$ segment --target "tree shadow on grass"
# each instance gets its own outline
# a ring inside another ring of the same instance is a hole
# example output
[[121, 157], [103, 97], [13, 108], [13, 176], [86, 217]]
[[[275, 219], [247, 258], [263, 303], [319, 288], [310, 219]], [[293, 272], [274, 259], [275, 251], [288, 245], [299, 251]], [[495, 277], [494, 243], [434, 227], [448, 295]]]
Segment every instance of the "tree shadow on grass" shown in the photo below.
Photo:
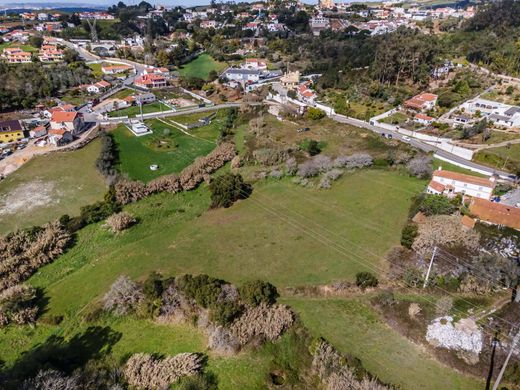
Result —
[[35, 376], [38, 371], [42, 369], [55, 369], [63, 372], [69, 374], [76, 369], [82, 367], [90, 360], [95, 359], [99, 359], [110, 353], [113, 347], [121, 338], [121, 333], [113, 330], [109, 327], [92, 326], [86, 329], [84, 333], [79, 333], [67, 340], [60, 336], [52, 335], [44, 342], [35, 346], [31, 350], [27, 351], [16, 361], [12, 367], [4, 369], [0, 366], [0, 388], [7, 387], [16, 387], [16, 384], [28, 378]]

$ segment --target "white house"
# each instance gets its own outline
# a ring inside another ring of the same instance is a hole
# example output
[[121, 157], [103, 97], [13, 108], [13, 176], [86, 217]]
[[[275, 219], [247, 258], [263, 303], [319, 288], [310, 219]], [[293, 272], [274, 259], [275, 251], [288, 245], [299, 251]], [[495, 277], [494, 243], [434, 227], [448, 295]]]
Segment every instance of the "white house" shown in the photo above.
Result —
[[62, 129], [68, 131], [72, 134], [77, 134], [81, 132], [84, 123], [82, 114], [75, 111], [72, 112], [68, 111], [54, 111], [51, 118], [50, 125], [51, 130], [60, 130]]
[[434, 94], [424, 92], [415, 96], [408, 100], [404, 102], [405, 107], [410, 109], [417, 110], [429, 110], [434, 109], [438, 99], [438, 96]]
[[104, 80], [101, 80], [101, 81], [91, 84], [86, 87], [87, 92], [92, 94], [96, 94], [104, 91], [108, 88], [109, 88], [111, 84]]
[[417, 124], [427, 125], [431, 124], [433, 122], [434, 118], [427, 115], [421, 113], [417, 113], [414, 118], [414, 122], [419, 123]]
[[484, 99], [477, 98], [466, 102], [460, 106], [468, 113], [473, 115], [478, 112], [482, 117], [486, 117], [489, 121], [499, 126], [509, 127], [507, 128], [516, 127], [520, 127], [520, 107], [516, 106], [512, 106], [507, 104]]
[[260, 60], [256, 58], [247, 58], [242, 66], [243, 69], [262, 70], [267, 70], [267, 63], [264, 61]]
[[496, 183], [494, 177], [487, 178], [483, 178], [455, 172], [443, 170], [440, 166], [439, 169], [433, 172], [432, 178], [427, 188], [427, 193], [434, 194], [445, 195], [450, 197], [461, 194], [483, 199], [490, 199], [491, 197]]
[[247, 69], [243, 69], [229, 68], [222, 74], [226, 79], [230, 81], [235, 81], [243, 83], [257, 83], [260, 79], [261, 73], [259, 70]]

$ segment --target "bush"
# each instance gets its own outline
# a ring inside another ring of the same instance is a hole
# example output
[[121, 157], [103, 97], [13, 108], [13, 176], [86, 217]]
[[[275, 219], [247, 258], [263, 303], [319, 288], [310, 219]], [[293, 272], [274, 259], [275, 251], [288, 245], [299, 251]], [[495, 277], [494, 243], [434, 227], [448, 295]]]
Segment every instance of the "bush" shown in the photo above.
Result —
[[436, 195], [428, 194], [423, 198], [421, 203], [419, 207], [419, 210], [428, 216], [435, 215], [447, 215], [451, 214], [457, 210], [457, 206], [453, 205], [451, 201], [447, 197], [440, 195]]
[[286, 171], [288, 175], [292, 175], [296, 174], [298, 167], [298, 165], [296, 159], [293, 157], [291, 157], [286, 160], [285, 165]]
[[248, 184], [244, 183], [242, 176], [239, 174], [227, 173], [217, 177], [212, 181], [209, 187], [211, 194], [211, 207], [214, 208], [224, 207], [226, 208], [231, 206], [236, 200], [248, 198], [252, 191], [252, 186]]
[[320, 109], [312, 107], [309, 107], [307, 111], [307, 118], [313, 120], [318, 120], [324, 118], [326, 115], [324, 111]]
[[194, 299], [197, 304], [205, 308], [211, 307], [217, 304], [222, 291], [222, 286], [224, 283], [222, 280], [214, 278], [204, 274], [193, 276], [188, 274], [177, 278], [175, 282], [178, 288], [188, 297]]
[[350, 169], [367, 167], [373, 165], [373, 158], [369, 154], [363, 153], [358, 153], [348, 156], [338, 156], [334, 161], [334, 166], [338, 168], [345, 168]]
[[96, 167], [101, 174], [107, 178], [115, 178], [118, 172], [115, 167], [117, 163], [117, 150], [114, 142], [112, 136], [104, 132], [103, 131], [100, 135], [102, 145], [99, 157], [96, 161]]
[[306, 151], [310, 156], [314, 156], [320, 153], [321, 151], [320, 145], [319, 145], [318, 141], [310, 139], [306, 139], [301, 143], [300, 148], [302, 151]]
[[385, 289], [379, 293], [377, 297], [377, 301], [380, 305], [385, 306], [390, 306], [394, 304], [395, 302], [395, 298], [394, 294], [392, 290], [387, 290]]
[[119, 204], [124, 205], [140, 200], [147, 195], [147, 191], [146, 187], [143, 182], [138, 181], [134, 181], [126, 179], [119, 179], [115, 185], [115, 198]]
[[111, 215], [106, 221], [106, 226], [114, 233], [118, 233], [125, 230], [134, 225], [138, 221], [134, 217], [129, 214], [125, 212], [121, 212], [116, 214]]
[[258, 149], [253, 151], [253, 158], [259, 163], [266, 166], [270, 166], [282, 163], [288, 158], [288, 154], [285, 150], [281, 150], [270, 148], [264, 148]]
[[425, 155], [421, 156], [414, 157], [414, 158], [408, 162], [407, 167], [408, 171], [411, 175], [421, 179], [429, 178], [432, 173], [432, 157]]
[[242, 307], [235, 302], [228, 301], [226, 302], [218, 303], [211, 309], [210, 316], [211, 321], [224, 326], [230, 325], [233, 321], [241, 315], [242, 311]]
[[416, 223], [410, 222], [402, 229], [401, 238], [401, 244], [405, 247], [410, 249], [412, 246], [414, 241], [418, 234], [418, 227]]
[[136, 310], [138, 306], [143, 300], [144, 296], [140, 287], [127, 276], [122, 275], [114, 282], [103, 298], [103, 306], [104, 310], [112, 312], [117, 315], [124, 315]]
[[239, 289], [240, 298], [246, 303], [253, 306], [257, 306], [262, 303], [273, 304], [279, 296], [276, 287], [269, 283], [259, 280], [255, 280], [248, 282], [244, 283]]
[[332, 167], [332, 161], [329, 156], [319, 155], [313, 158], [314, 166], [321, 172], [325, 172], [331, 169]]
[[20, 325], [34, 322], [38, 313], [38, 308], [35, 303], [36, 297], [36, 290], [34, 287], [20, 284], [9, 288], [1, 292], [0, 293], [0, 327], [7, 325], [10, 323], [15, 323]]
[[159, 359], [149, 354], [139, 353], [131, 356], [127, 362], [124, 369], [124, 374], [129, 384], [137, 388], [152, 389], [165, 389], [181, 378], [187, 376], [191, 376], [201, 372], [203, 368], [204, 361], [201, 355], [193, 353], [183, 353], [173, 356], [169, 356], [163, 359]]
[[308, 160], [298, 166], [298, 168], [297, 175], [303, 178], [307, 178], [312, 177], [318, 175], [319, 171], [313, 160]]
[[378, 279], [372, 273], [368, 272], [360, 272], [356, 274], [356, 285], [363, 290], [370, 287], [377, 287], [378, 283]]

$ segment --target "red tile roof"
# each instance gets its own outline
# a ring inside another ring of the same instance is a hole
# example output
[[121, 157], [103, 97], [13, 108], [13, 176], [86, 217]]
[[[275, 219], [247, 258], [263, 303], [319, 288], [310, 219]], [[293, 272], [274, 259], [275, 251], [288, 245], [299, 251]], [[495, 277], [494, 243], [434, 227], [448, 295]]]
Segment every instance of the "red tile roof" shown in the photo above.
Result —
[[424, 114], [420, 113], [419, 113], [415, 115], [415, 118], [418, 119], [429, 121], [433, 121], [434, 118]]
[[437, 181], [431, 180], [429, 184], [429, 188], [430, 187], [437, 191], [441, 193], [445, 190], [445, 186]]
[[454, 180], [485, 187], [491, 188], [495, 188], [495, 183], [488, 178], [483, 178], [465, 174], [461, 173], [444, 170], [435, 170], [432, 175], [435, 179], [436, 176], [439, 177], [451, 180]]
[[73, 122], [76, 118], [78, 116], [78, 112], [58, 111], [54, 111], [52, 114], [51, 121], [54, 122]]
[[473, 198], [470, 207], [470, 212], [481, 220], [500, 225], [504, 225], [516, 229], [520, 229], [520, 208], [515, 208], [515, 207], [493, 202], [483, 199], [477, 198]]

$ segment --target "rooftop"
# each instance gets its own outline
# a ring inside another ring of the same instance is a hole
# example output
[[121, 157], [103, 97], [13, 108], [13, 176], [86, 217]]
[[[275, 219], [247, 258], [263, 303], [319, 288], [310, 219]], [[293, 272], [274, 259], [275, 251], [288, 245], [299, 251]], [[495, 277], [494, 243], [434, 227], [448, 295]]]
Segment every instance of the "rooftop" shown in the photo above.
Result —
[[492, 178], [483, 178], [466, 174], [439, 169], [433, 172], [433, 177], [439, 177], [447, 179], [459, 181], [480, 186], [491, 188], [495, 188], [495, 182], [490, 179]]
[[470, 205], [470, 212], [480, 219], [494, 224], [503, 225], [520, 230], [520, 208], [493, 202], [484, 199], [474, 198]]

